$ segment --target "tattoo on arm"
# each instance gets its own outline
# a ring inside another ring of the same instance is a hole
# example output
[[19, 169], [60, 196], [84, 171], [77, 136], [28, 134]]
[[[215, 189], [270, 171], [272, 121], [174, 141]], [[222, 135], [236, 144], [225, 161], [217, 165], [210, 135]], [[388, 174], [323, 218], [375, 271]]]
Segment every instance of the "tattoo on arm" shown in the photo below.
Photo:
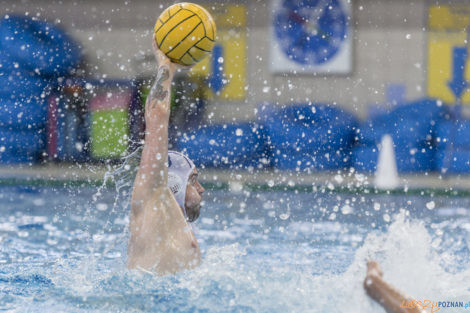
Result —
[[[149, 97], [150, 101], [153, 101], [153, 102], [152, 108], [156, 107], [157, 102], [158, 101], [162, 101], [165, 100], [168, 95], [168, 91], [162, 86], [163, 82], [164, 82], [169, 79], [169, 70], [167, 66], [164, 66], [159, 69], [157, 76], [157, 78], [152, 87], [149, 93]], [[156, 99], [157, 101], [152, 100]]]

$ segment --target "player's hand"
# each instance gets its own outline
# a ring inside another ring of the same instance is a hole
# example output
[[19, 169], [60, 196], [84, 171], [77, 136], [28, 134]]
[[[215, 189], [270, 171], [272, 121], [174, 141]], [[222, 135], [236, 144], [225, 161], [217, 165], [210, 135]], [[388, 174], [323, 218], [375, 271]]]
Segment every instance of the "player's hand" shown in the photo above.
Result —
[[157, 46], [155, 38], [153, 38], [152, 43], [153, 51], [159, 68], [166, 65], [169, 69], [171, 73], [175, 72], [177, 68], [175, 63], [171, 62], [171, 61]]
[[369, 260], [367, 263], [367, 275], [374, 275], [380, 277], [382, 277], [383, 274], [378, 262], [377, 262], [373, 260]]
[[189, 69], [193, 66], [185, 66], [175, 63], [171, 62], [171, 61], [157, 46], [155, 38], [153, 38], [152, 43], [154, 54], [158, 64], [158, 68], [164, 65], [168, 65], [171, 74], [174, 74], [176, 71]]

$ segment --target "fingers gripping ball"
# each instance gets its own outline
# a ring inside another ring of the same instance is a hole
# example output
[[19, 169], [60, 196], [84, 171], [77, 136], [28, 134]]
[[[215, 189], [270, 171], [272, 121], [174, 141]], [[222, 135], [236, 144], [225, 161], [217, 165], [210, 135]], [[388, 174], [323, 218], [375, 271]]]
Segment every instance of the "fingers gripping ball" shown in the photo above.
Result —
[[167, 8], [160, 16], [157, 21], [154, 29], [155, 33], [155, 38], [158, 48], [169, 57], [172, 62], [184, 65], [192, 65], [200, 61], [212, 51], [216, 36], [216, 28], [215, 23], [211, 15], [205, 9], [198, 5], [191, 3], [178, 3]]

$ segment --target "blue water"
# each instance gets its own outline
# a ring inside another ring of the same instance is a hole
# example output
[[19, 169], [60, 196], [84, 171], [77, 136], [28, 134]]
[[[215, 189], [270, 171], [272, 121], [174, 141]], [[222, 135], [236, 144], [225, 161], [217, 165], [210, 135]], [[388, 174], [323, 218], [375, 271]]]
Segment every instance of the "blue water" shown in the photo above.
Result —
[[127, 195], [117, 196], [113, 187], [99, 191], [93, 187], [73, 188], [10, 186], [0, 188], [0, 311], [13, 312], [306, 312], [384, 312], [367, 298], [362, 288], [366, 259], [373, 258], [381, 262], [386, 279], [418, 299], [470, 301], [469, 280], [470, 198], [332, 193], [227, 191], [223, 190], [207, 191], [201, 217], [194, 225], [203, 254], [203, 263], [198, 269], [170, 277], [156, 277], [151, 274], [129, 271], [125, 268], [127, 241]]

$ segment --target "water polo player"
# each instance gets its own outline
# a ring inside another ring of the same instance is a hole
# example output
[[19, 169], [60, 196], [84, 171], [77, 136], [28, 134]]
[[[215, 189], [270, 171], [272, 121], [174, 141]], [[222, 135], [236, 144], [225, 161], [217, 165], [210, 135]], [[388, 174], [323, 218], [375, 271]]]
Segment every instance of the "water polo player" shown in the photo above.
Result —
[[201, 259], [200, 249], [189, 222], [196, 220], [199, 215], [204, 189], [198, 181], [198, 173], [192, 161], [184, 155], [178, 152], [168, 151], [168, 127], [170, 112], [170, 89], [173, 78], [178, 66], [170, 61], [157, 47], [154, 41], [154, 49], [158, 64], [157, 75], [146, 102], [145, 107], [145, 119], [146, 123], [145, 140], [139, 167], [132, 192], [130, 221], [129, 226], [130, 236], [128, 250], [128, 268], [154, 272], [159, 275], [172, 274], [182, 270], [193, 268], [199, 264]]
[[[173, 274], [182, 270], [194, 268], [201, 263], [201, 254], [198, 243], [188, 222], [196, 220], [199, 216], [204, 189], [198, 181], [198, 174], [194, 164], [189, 158], [181, 153], [168, 150], [168, 127], [170, 111], [170, 87], [178, 65], [172, 62], [159, 50], [154, 41], [154, 49], [158, 64], [157, 76], [145, 104], [145, 116], [146, 124], [145, 141], [131, 199], [130, 234], [128, 253], [128, 268], [154, 272], [160, 275]], [[400, 305], [409, 298], [402, 294], [382, 279], [382, 273], [378, 264], [372, 261], [368, 263], [368, 269], [364, 287], [368, 295], [382, 305], [388, 313], [420, 313], [424, 310], [404, 308]]]

